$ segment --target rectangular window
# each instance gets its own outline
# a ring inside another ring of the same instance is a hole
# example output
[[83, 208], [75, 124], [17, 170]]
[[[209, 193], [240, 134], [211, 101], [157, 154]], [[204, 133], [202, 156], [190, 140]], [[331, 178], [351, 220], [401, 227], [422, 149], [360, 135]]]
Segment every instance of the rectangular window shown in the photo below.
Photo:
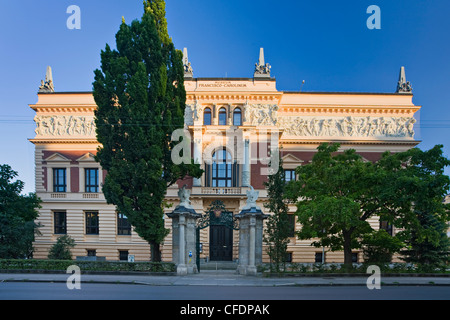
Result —
[[128, 220], [128, 219], [124, 214], [120, 213], [119, 212], [117, 217], [118, 225], [117, 223], [118, 229], [118, 235], [131, 235], [131, 225]]
[[323, 254], [323, 252], [316, 252], [315, 255], [315, 263], [324, 263], [325, 261]]
[[96, 249], [87, 249], [87, 256], [90, 257], [96, 257]]
[[285, 174], [285, 182], [293, 181], [296, 180], [296, 176], [295, 169], [286, 169], [284, 170]]
[[53, 213], [54, 217], [54, 234], [66, 234], [67, 232], [66, 225], [67, 227], [66, 220], [66, 212], [62, 211], [58, 212], [55, 212]]
[[99, 185], [98, 180], [98, 169], [94, 168], [86, 168], [85, 171], [85, 192], [90, 193], [97, 193]]
[[295, 237], [295, 215], [293, 214], [288, 214], [287, 217], [288, 215], [289, 231], [288, 236], [291, 237]]
[[99, 214], [97, 211], [93, 211], [91, 212], [85, 212], [86, 220], [86, 234], [99, 234]]
[[292, 252], [288, 252], [287, 251], [286, 256], [285, 262], [290, 263], [292, 263]]
[[54, 168], [53, 171], [53, 192], [66, 192], [66, 169], [64, 168]]
[[380, 229], [384, 229], [389, 235], [393, 236], [393, 226], [386, 221], [380, 221]]
[[128, 250], [119, 250], [119, 260], [122, 261], [128, 261]]

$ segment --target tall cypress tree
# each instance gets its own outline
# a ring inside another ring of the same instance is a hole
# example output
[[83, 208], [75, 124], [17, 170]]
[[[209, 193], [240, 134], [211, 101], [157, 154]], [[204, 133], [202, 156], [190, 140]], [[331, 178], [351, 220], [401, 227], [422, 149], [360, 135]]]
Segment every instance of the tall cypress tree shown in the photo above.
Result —
[[396, 160], [403, 162], [403, 169], [397, 172], [397, 183], [393, 184], [402, 196], [396, 197], [399, 202], [410, 202], [411, 206], [393, 223], [402, 229], [399, 234], [407, 244], [407, 249], [401, 252], [405, 261], [418, 264], [419, 268], [427, 272], [448, 263], [450, 243], [446, 233], [450, 216], [450, 205], [442, 202], [450, 187], [450, 177], [444, 174], [445, 168], [450, 166], [450, 160], [443, 155], [442, 145], [436, 145], [432, 149], [425, 151], [415, 148], [403, 153], [395, 155]]
[[108, 203], [116, 205], [118, 211], [126, 215], [137, 233], [150, 244], [152, 261], [161, 261], [160, 244], [168, 233], [163, 221], [164, 199], [168, 187], [187, 175], [200, 178], [202, 172], [198, 166], [192, 163], [176, 165], [171, 161], [171, 152], [174, 146], [170, 136], [174, 130], [183, 128], [186, 96], [184, 85], [184, 70], [182, 60], [182, 51], [176, 50], [168, 35], [165, 14], [165, 2], [160, 0], [144, 1], [144, 13], [141, 20], [135, 20], [128, 26], [124, 19], [116, 36], [116, 49], [112, 50], [108, 44], [101, 54], [101, 70], [95, 70], [95, 80], [93, 84], [93, 95], [98, 107], [95, 113], [97, 139], [101, 145], [98, 149], [96, 159], [107, 172], [103, 190]]

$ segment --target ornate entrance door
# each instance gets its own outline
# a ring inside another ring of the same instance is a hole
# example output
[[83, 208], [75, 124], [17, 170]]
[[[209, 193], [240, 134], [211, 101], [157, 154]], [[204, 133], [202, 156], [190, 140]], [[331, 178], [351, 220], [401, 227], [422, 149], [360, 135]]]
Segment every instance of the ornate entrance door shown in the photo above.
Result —
[[233, 230], [223, 225], [210, 225], [210, 261], [232, 261], [232, 254], [233, 240], [232, 238]]

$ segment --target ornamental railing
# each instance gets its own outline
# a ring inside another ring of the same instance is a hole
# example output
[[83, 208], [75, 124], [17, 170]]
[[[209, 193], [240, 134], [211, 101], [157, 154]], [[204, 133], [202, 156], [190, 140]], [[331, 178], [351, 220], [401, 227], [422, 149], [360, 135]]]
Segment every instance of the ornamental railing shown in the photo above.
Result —
[[242, 188], [238, 187], [203, 187], [201, 188], [201, 192], [202, 194], [211, 195], [238, 195], [242, 194]]

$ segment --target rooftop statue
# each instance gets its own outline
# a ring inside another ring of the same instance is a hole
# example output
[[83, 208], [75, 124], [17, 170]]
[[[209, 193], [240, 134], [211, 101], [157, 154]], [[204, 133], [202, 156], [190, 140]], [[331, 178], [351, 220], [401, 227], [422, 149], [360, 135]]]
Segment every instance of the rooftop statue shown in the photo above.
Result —
[[48, 66], [47, 69], [45, 79], [45, 81], [41, 80], [41, 85], [39, 88], [39, 93], [46, 92], [54, 92], [54, 86], [52, 76], [52, 71], [50, 66]]
[[402, 66], [400, 70], [399, 79], [397, 86], [397, 93], [411, 93], [412, 91], [412, 87], [409, 81], [406, 81], [405, 68]]
[[188, 78], [192, 78], [193, 76], [193, 69], [190, 62], [189, 63], [187, 48], [184, 48], [183, 51], [183, 62], [184, 72], [184, 76]]
[[258, 63], [255, 63], [255, 66], [254, 77], [262, 77], [266, 78], [266, 77], [270, 78], [270, 72], [271, 66], [267, 63], [265, 63], [264, 56], [264, 52], [263, 48], [260, 48], [260, 52], [259, 59]]

